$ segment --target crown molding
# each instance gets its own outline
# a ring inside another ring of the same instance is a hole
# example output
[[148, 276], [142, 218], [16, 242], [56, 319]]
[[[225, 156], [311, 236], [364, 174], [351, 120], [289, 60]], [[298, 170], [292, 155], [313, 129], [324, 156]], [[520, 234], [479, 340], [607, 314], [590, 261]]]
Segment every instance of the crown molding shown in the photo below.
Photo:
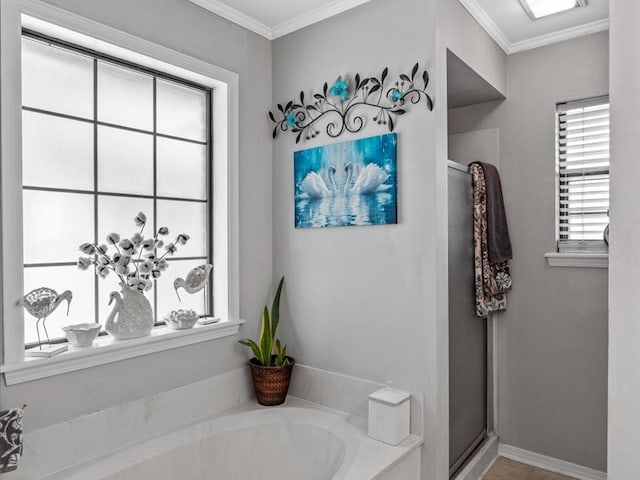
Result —
[[270, 40], [273, 40], [273, 32], [271, 28], [251, 17], [229, 6], [218, 0], [188, 0], [193, 3], [242, 27], [260, 35]]
[[509, 53], [516, 53], [568, 40], [607, 30], [609, 29], [609, 19], [600, 20], [581, 25], [556, 32], [513, 43], [510, 46]]
[[486, 12], [477, 2], [476, 0], [458, 0], [463, 6], [480, 25], [495, 42], [508, 54], [510, 53], [511, 43], [507, 37]]
[[272, 34], [274, 39], [288, 34], [292, 32], [321, 21], [344, 12], [358, 6], [369, 2], [371, 0], [335, 0], [335, 1], [306, 13], [300, 15], [277, 25], [272, 30]]
[[372, 0], [335, 0], [326, 5], [300, 15], [274, 26], [273, 28], [227, 5], [219, 0], [189, 0], [193, 3], [247, 29], [256, 33], [270, 40], [272, 40], [326, 19], [363, 4]]
[[458, 0], [462, 5], [487, 33], [503, 50], [508, 55], [572, 39], [602, 31], [608, 30], [609, 26], [609, 22], [608, 18], [603, 19], [551, 33], [516, 42], [511, 42], [508, 38], [479, 4], [476, 0]]

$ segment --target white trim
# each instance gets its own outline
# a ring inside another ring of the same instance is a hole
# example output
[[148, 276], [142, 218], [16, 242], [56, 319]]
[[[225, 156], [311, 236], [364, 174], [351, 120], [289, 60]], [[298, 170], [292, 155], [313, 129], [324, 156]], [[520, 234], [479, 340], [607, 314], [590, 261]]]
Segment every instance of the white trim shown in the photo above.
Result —
[[371, 0], [337, 0], [297, 16], [271, 27], [244, 13], [231, 7], [220, 0], [189, 0], [193, 3], [240, 26], [271, 40], [275, 39], [344, 12], [355, 7], [370, 1]]
[[23, 325], [24, 309], [16, 308], [15, 301], [24, 294], [23, 289], [22, 188], [22, 162], [14, 159], [22, 159], [21, 60], [21, 33], [20, 8], [15, 2], [3, 0], [0, 4], [0, 78], [0, 138], [1, 142], [0, 165], [2, 188], [2, 222], [0, 226], [2, 233], [2, 296], [2, 319], [3, 353], [5, 361], [18, 361], [24, 358], [24, 330]]
[[550, 267], [571, 267], [594, 268], [608, 268], [609, 264], [609, 256], [605, 253], [563, 253], [552, 252], [544, 254]]
[[36, 0], [2, 0], [3, 5], [8, 4], [15, 5], [23, 15], [22, 24], [29, 28], [72, 43], [154, 69], [166, 72], [209, 87], [218, 88], [238, 81], [238, 74], [228, 70], [141, 38]]
[[491, 423], [487, 423], [489, 435], [499, 435], [500, 431], [499, 424], [499, 384], [500, 380], [499, 375], [499, 353], [498, 330], [498, 321], [496, 312], [492, 312], [487, 320], [490, 324], [491, 330], [491, 338], [487, 339], [491, 344], [492, 354], [488, 361], [491, 362], [491, 370], [490, 385], [488, 385], [492, 390], [492, 401], [488, 405], [488, 409], [491, 409]]
[[609, 28], [609, 21], [608, 18], [569, 28], [555, 32], [512, 43], [508, 53], [511, 54], [533, 49], [572, 39], [608, 30]]
[[508, 38], [476, 0], [458, 0], [464, 7], [488, 34], [503, 50], [508, 55], [584, 36], [603, 31], [608, 30], [609, 26], [609, 22], [608, 18], [603, 19], [551, 33], [534, 37], [524, 40], [516, 42], [511, 42]]
[[492, 434], [485, 440], [477, 451], [464, 467], [454, 478], [454, 480], [475, 480], [482, 479], [487, 472], [491, 467], [495, 461], [498, 455], [498, 439], [496, 435]]
[[213, 88], [213, 112], [214, 158], [213, 166], [214, 178], [227, 180], [215, 184], [213, 199], [215, 211], [212, 223], [214, 251], [214, 296], [217, 300], [214, 312], [227, 325], [240, 324], [239, 289], [239, 77], [236, 73], [104, 25], [37, 0], [3, 0], [0, 4], [1, 85], [0, 100], [2, 104], [0, 121], [2, 184], [2, 270], [3, 278], [12, 280], [3, 282], [2, 316], [5, 364], [18, 364], [24, 360], [23, 339], [23, 309], [15, 307], [15, 300], [23, 294], [22, 262], [21, 163], [15, 160], [21, 158], [21, 103], [20, 54], [22, 25], [83, 46], [182, 77]]
[[48, 358], [36, 358], [13, 364], [0, 365], [0, 371], [4, 374], [6, 385], [12, 385], [92, 367], [193, 344], [237, 334], [240, 326], [245, 321], [238, 321], [202, 326], [197, 326], [192, 329], [174, 331], [165, 326], [154, 329], [151, 336], [119, 341], [109, 336], [100, 337], [92, 347], [80, 348], [71, 347], [68, 351], [57, 356]]
[[498, 455], [513, 460], [533, 466], [572, 477], [578, 480], [607, 480], [607, 473], [602, 472], [572, 463], [536, 453], [508, 445], [500, 444], [498, 448]]
[[244, 28], [260, 35], [270, 40], [273, 40], [273, 30], [268, 26], [252, 17], [237, 10], [218, 0], [189, 0], [193, 3], [238, 25]]
[[511, 43], [507, 37], [486, 12], [477, 2], [476, 0], [459, 0], [463, 6], [480, 25], [495, 42], [508, 54], [510, 53]]
[[291, 19], [274, 26], [272, 30], [272, 38], [275, 39], [331, 17], [339, 14], [358, 6], [369, 2], [371, 0], [335, 0], [335, 1], [306, 13], [300, 15]]

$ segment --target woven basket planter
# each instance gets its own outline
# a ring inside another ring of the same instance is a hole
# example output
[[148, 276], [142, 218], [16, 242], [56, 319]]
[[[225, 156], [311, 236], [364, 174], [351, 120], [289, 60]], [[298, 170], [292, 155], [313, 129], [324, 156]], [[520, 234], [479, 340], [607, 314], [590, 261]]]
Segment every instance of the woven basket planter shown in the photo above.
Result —
[[284, 366], [261, 366], [256, 359], [252, 358], [249, 363], [251, 370], [255, 393], [258, 401], [261, 405], [270, 406], [280, 405], [285, 401], [289, 387], [292, 371], [295, 361], [292, 357], [287, 357], [289, 364]]

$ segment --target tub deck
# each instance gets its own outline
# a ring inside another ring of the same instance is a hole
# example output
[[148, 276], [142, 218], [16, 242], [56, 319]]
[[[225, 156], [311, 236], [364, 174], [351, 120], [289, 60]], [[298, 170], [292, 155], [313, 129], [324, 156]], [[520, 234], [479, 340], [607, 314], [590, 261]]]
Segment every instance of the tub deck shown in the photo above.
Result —
[[[39, 478], [43, 480], [117, 480], [127, 477], [121, 473], [131, 466], [150, 461], [157, 456], [171, 455], [172, 451], [222, 431], [233, 430], [236, 425], [249, 426], [256, 422], [273, 423], [280, 420], [316, 425], [329, 430], [346, 442], [343, 464], [331, 480], [392, 480], [398, 478], [410, 480], [419, 479], [419, 475], [414, 477], [411, 472], [419, 469], [419, 448], [424, 440], [420, 437], [412, 434], [397, 446], [391, 446], [369, 438], [367, 434], [367, 423], [366, 419], [330, 409], [304, 400], [289, 397], [282, 407], [263, 407], [253, 400], [175, 429], [165, 434], [137, 443], [74, 467]], [[266, 415], [251, 415], [262, 410]], [[196, 478], [185, 472], [184, 478]], [[162, 478], [153, 474], [154, 480]], [[241, 461], [241, 455], [234, 461]]]

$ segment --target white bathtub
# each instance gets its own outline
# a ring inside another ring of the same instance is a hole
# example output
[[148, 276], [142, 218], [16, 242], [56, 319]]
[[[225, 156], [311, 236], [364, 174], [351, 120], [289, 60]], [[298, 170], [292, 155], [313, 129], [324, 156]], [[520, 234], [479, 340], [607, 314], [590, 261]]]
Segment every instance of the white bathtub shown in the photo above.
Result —
[[198, 423], [187, 426], [57, 474], [47, 476], [46, 480], [202, 480], [206, 479], [231, 480], [419, 480], [420, 461], [419, 448], [423, 439], [413, 435], [397, 446], [389, 446], [366, 437], [366, 424], [363, 420], [320, 408], [309, 408], [308, 404], [293, 400], [287, 404], [296, 404], [305, 406], [274, 408], [261, 408], [253, 402]]

